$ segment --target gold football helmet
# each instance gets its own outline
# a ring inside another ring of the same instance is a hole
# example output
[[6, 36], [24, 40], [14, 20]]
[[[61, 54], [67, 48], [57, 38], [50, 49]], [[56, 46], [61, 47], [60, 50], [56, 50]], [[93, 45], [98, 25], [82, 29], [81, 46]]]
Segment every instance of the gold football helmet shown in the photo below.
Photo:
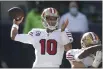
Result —
[[84, 34], [81, 39], [81, 44], [82, 48], [88, 47], [94, 45], [100, 44], [101, 43], [99, 37], [93, 32], [88, 32]]

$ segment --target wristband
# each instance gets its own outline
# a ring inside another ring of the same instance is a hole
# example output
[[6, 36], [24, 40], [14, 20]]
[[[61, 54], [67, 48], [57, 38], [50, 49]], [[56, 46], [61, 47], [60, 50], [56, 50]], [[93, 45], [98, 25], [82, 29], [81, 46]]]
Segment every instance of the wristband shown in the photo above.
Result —
[[18, 25], [14, 23], [12, 26], [13, 29], [14, 27], [17, 28], [18, 31], [19, 27]]

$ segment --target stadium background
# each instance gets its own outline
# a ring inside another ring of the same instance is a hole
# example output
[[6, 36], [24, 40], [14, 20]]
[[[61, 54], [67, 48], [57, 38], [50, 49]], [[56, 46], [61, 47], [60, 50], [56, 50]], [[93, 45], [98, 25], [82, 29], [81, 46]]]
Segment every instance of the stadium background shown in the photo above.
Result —
[[[59, 2], [53, 1], [43, 1], [38, 3], [40, 4], [36, 5], [37, 2], [33, 1], [27, 1], [29, 2], [25, 1], [1, 1], [0, 4], [0, 32], [1, 30], [0, 39], [0, 44], [1, 42], [0, 47], [0, 67], [18, 68], [31, 68], [32, 66], [32, 64], [35, 60], [35, 52], [34, 54], [35, 49], [31, 46], [27, 44], [23, 44], [19, 42], [15, 42], [10, 39], [10, 32], [12, 24], [12, 22], [9, 17], [7, 11], [12, 7], [16, 6], [20, 7], [25, 11], [26, 15], [27, 15], [30, 10], [36, 7], [37, 8], [39, 9], [39, 13], [41, 14], [42, 10], [47, 7], [53, 7], [57, 9], [59, 11], [60, 15], [60, 16], [67, 12], [68, 12], [68, 5], [69, 1], [57, 1]], [[102, 41], [102, 2], [100, 1], [80, 1], [78, 2], [79, 6], [80, 9], [79, 10], [86, 15], [89, 21], [89, 31], [92, 31], [96, 33], [100, 38]], [[96, 7], [95, 14], [92, 15], [91, 16], [89, 11], [87, 11], [88, 9], [91, 5], [95, 7]], [[68, 68], [66, 67], [70, 67], [69, 63], [66, 59], [63, 59], [63, 63], [62, 63], [61, 67]], [[22, 33], [25, 22], [20, 25], [20, 29], [19, 32]], [[65, 58], [65, 54], [64, 57]]]

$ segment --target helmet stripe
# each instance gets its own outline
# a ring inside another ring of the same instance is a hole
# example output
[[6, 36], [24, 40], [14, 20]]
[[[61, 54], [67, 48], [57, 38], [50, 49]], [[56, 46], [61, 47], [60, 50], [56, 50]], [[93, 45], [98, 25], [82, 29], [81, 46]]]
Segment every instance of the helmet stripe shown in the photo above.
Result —
[[99, 39], [97, 35], [94, 33], [94, 36], [97, 41]]
[[50, 7], [50, 11], [52, 14], [52, 9]]
[[56, 13], [56, 9], [54, 9], [54, 13]]
[[91, 34], [93, 38], [94, 41], [95, 39], [95, 38], [92, 32], [91, 33]]
[[94, 41], [92, 34], [91, 32], [90, 34], [90, 38]]

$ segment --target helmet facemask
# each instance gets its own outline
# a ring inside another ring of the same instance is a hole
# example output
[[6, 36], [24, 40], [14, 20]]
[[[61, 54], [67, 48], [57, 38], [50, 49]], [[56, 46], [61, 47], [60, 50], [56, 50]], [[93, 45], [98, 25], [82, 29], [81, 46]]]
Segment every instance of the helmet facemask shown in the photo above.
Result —
[[52, 30], [56, 29], [58, 25], [59, 17], [55, 16], [45, 16], [47, 17], [43, 18], [43, 23], [44, 27], [49, 29]]

